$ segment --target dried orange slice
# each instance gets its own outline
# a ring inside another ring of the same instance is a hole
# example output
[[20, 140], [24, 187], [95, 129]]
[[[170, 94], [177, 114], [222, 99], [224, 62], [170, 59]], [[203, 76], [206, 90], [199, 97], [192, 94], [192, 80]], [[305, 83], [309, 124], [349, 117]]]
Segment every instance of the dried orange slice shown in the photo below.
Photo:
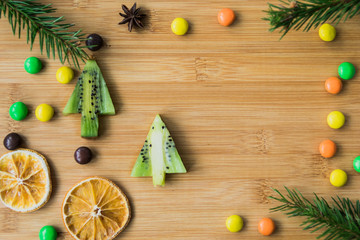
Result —
[[31, 212], [36, 210], [43, 206], [49, 200], [52, 188], [51, 183], [49, 167], [45, 158], [45, 157], [33, 150], [27, 149], [17, 149], [19, 150], [12, 151], [5, 154], [0, 158], [0, 199], [6, 207], [18, 212]]
[[78, 240], [110, 240], [115, 238], [126, 226], [130, 219], [130, 206], [127, 197], [120, 189], [120, 188], [111, 181], [105, 178], [99, 177], [92, 177], [82, 181], [69, 190], [64, 200], [62, 208], [62, 213], [64, 224], [71, 235]]

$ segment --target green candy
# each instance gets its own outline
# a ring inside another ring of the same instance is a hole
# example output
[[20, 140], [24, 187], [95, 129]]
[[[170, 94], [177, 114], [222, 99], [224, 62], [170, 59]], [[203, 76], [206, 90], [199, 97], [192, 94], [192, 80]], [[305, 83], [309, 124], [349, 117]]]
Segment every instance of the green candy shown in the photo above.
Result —
[[24, 67], [27, 72], [31, 74], [35, 74], [39, 72], [42, 68], [42, 64], [40, 60], [38, 58], [34, 57], [30, 57], [25, 60]]
[[26, 105], [22, 102], [14, 102], [16, 103], [12, 104], [9, 110], [10, 117], [15, 120], [17, 121], [21, 121], [22, 120], [26, 117], [28, 113], [28, 109]]
[[42, 227], [39, 233], [39, 236], [40, 240], [56, 240], [57, 236], [57, 233], [54, 227], [52, 226], [46, 226]]
[[355, 158], [353, 162], [353, 166], [356, 171], [359, 172], [360, 172], [360, 156], [359, 156]]
[[356, 72], [354, 65], [348, 62], [343, 62], [338, 68], [338, 73], [341, 78], [345, 80], [347, 80], [352, 79], [355, 74], [355, 70]]

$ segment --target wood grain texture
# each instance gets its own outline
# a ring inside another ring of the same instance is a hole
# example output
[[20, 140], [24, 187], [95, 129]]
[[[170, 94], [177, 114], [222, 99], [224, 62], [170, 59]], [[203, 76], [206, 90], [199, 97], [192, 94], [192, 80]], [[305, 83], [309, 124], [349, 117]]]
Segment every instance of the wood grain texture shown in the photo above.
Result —
[[[360, 154], [358, 136], [360, 125], [359, 75], [344, 84], [344, 90], [337, 96], [326, 94], [323, 84], [326, 78], [337, 75], [337, 66], [347, 60], [360, 67], [359, 17], [337, 27], [338, 35], [335, 41], [330, 43], [321, 42], [315, 30], [308, 33], [292, 32], [280, 42], [278, 33], [269, 34], [267, 23], [261, 20], [267, 7], [264, 0], [226, 0], [222, 1], [172, 0], [136, 1], [149, 16], [144, 30], [127, 33], [127, 27], [118, 25], [121, 4], [132, 5], [131, 1], [64, 0], [53, 1], [60, 13], [89, 33], [97, 32], [105, 38], [107, 46], [95, 54], [109, 87], [117, 112], [116, 116], [101, 116], [101, 135], [97, 140], [80, 139], [80, 115], [62, 116], [61, 112], [76, 83], [61, 85], [55, 79], [56, 70], [62, 65], [56, 60], [48, 60], [39, 53], [37, 44], [31, 53], [24, 40], [13, 37], [6, 19], [0, 20], [0, 137], [14, 130], [26, 138], [26, 146], [39, 151], [47, 157], [51, 167], [54, 191], [48, 204], [38, 211], [28, 214], [16, 214], [0, 205], [0, 240], [37, 239], [39, 229], [45, 225], [54, 225], [60, 233], [59, 240], [70, 239], [62, 223], [60, 208], [63, 198], [72, 185], [89, 176], [97, 175], [107, 177], [116, 182], [130, 198], [134, 216], [127, 228], [117, 239], [162, 239], [262, 239], [257, 230], [257, 222], [264, 216], [273, 217], [278, 229], [271, 239], [311, 239], [315, 237], [299, 227], [302, 219], [287, 219], [283, 214], [269, 214], [269, 208], [277, 204], [267, 198], [273, 193], [270, 188], [295, 187], [308, 196], [315, 192], [327, 198], [336, 194], [356, 199], [360, 198], [358, 191], [360, 177], [352, 168], [352, 160]], [[165, 188], [154, 188], [150, 178], [131, 178], [130, 173], [153, 119], [157, 113], [161, 114], [173, 136], [188, 172], [188, 174], [168, 175]], [[9, 118], [8, 109], [14, 101], [24, 101], [31, 109], [26, 121], [16, 122]], [[84, 166], [77, 165], [73, 158], [74, 149], [82, 145], [90, 146], [96, 154], [94, 161]], [[316, 147], [324, 138], [332, 138], [340, 149], [334, 158], [328, 160], [321, 158]], [[35, 119], [34, 110], [41, 102], [53, 105], [57, 113], [51, 122], [44, 123]], [[328, 179], [330, 171], [339, 167], [349, 174], [349, 182], [345, 187], [338, 189], [331, 186]], [[343, 111], [347, 119], [346, 125], [340, 130], [331, 130], [326, 123], [326, 115], [333, 110]], [[181, 37], [171, 34], [170, 23], [176, 17], [185, 17], [192, 26], [188, 35]], [[29, 75], [23, 69], [23, 61], [30, 56], [40, 57], [45, 63], [44, 71], [36, 75]], [[238, 18], [234, 25], [226, 28], [217, 23], [217, 12], [224, 7], [233, 8]], [[225, 218], [233, 214], [239, 214], [246, 220], [242, 233], [229, 233], [225, 227]]]

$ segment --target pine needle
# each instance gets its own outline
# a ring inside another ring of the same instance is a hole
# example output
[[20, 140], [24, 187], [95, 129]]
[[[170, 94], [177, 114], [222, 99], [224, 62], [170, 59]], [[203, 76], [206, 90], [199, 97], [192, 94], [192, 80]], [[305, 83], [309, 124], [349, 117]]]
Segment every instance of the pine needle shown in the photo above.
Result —
[[279, 29], [282, 34], [281, 39], [291, 30], [293, 29], [297, 31], [301, 29], [306, 32], [313, 28], [316, 28], [320, 25], [328, 21], [337, 25], [341, 20], [346, 21], [351, 18], [360, 13], [360, 0], [306, 0], [302, 1], [286, 0], [279, 0], [279, 5], [268, 3], [269, 9], [265, 11], [268, 15], [262, 20], [269, 21], [270, 27], [269, 31], [273, 32], [274, 30]]
[[313, 233], [323, 230], [321, 234], [316, 239], [324, 238], [325, 240], [338, 239], [343, 240], [360, 239], [360, 204], [359, 199], [354, 203], [347, 198], [340, 198], [338, 195], [336, 198], [332, 198], [332, 203], [331, 205], [323, 198], [318, 197], [314, 192], [314, 197], [311, 201], [306, 198], [297, 190], [291, 190], [285, 187], [287, 194], [283, 195], [280, 191], [273, 189], [277, 194], [277, 197], [271, 196], [270, 199], [273, 199], [283, 204], [270, 209], [271, 212], [283, 211], [289, 217], [302, 216], [306, 218], [301, 225], [304, 230], [309, 230]]
[[50, 16], [50, 14], [55, 13], [56, 9], [50, 4], [42, 4], [35, 0], [24, 0], [20, 1], [16, 0], [0, 0], [0, 18], [7, 17], [12, 29], [13, 34], [18, 36], [20, 39], [22, 31], [26, 30], [25, 33], [27, 39], [27, 43], [30, 43], [30, 49], [32, 49], [36, 38], [38, 36], [41, 54], [45, 48], [47, 57], [50, 58], [51, 56], [55, 59], [55, 54], [63, 64], [68, 61], [69, 65], [71, 61], [79, 69], [79, 59], [83, 62], [89, 58], [88, 54], [84, 50], [85, 46], [80, 46], [80, 43], [86, 40], [81, 30], [70, 30], [75, 24], [64, 23], [64, 16], [58, 17]]

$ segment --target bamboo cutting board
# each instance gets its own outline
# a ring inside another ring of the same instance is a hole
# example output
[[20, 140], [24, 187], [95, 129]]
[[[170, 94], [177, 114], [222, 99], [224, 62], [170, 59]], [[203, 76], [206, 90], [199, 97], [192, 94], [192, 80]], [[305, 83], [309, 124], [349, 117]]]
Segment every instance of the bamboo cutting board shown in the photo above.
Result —
[[[360, 176], [352, 168], [352, 160], [360, 154], [358, 135], [360, 128], [360, 77], [347, 81], [341, 94], [333, 96], [324, 91], [325, 78], [337, 75], [337, 66], [346, 60], [359, 67], [359, 17], [355, 18], [345, 24], [339, 24], [336, 41], [329, 43], [321, 42], [315, 30], [308, 33], [292, 32], [280, 42], [278, 33], [269, 34], [267, 23], [261, 20], [267, 7], [266, 1], [239, 0], [211, 1], [189, 0], [142, 0], [137, 2], [149, 16], [144, 30], [139, 30], [129, 33], [126, 26], [118, 26], [121, 4], [132, 5], [130, 1], [63, 0], [53, 1], [60, 14], [64, 14], [69, 22], [74, 22], [88, 33], [98, 32], [105, 38], [107, 46], [95, 54], [107, 83], [117, 111], [116, 116], [102, 116], [100, 122], [100, 137], [95, 140], [80, 139], [80, 115], [62, 116], [61, 112], [73, 90], [75, 81], [67, 85], [59, 84], [55, 78], [56, 70], [62, 65], [56, 60], [48, 60], [40, 54], [37, 45], [31, 53], [24, 40], [13, 37], [6, 19], [0, 20], [0, 137], [12, 131], [20, 133], [26, 139], [26, 146], [39, 151], [47, 157], [52, 170], [53, 188], [52, 197], [45, 207], [31, 214], [17, 214], [0, 205], [0, 240], [38, 239], [38, 232], [43, 225], [54, 225], [60, 233], [59, 240], [70, 239], [62, 223], [60, 208], [63, 198], [70, 187], [84, 178], [96, 175], [107, 177], [116, 182], [129, 197], [134, 215], [127, 229], [117, 239], [141, 240], [146, 239], [263, 239], [257, 231], [257, 222], [264, 216], [273, 217], [278, 227], [270, 239], [312, 239], [316, 237], [298, 227], [302, 219], [288, 219], [281, 213], [269, 213], [269, 208], [277, 205], [267, 197], [273, 194], [270, 188], [295, 187], [310, 197], [313, 191], [327, 198], [336, 194], [353, 199], [360, 199], [358, 191]], [[161, 114], [175, 141], [188, 173], [167, 176], [165, 188], [153, 188], [151, 178], [131, 178], [130, 173], [153, 119], [157, 113]], [[9, 118], [8, 109], [14, 101], [22, 101], [30, 107], [30, 113], [25, 121], [15, 122]], [[319, 156], [317, 146], [325, 138], [332, 138], [340, 148], [336, 157], [326, 160]], [[77, 165], [72, 157], [75, 149], [83, 145], [91, 147], [97, 156], [89, 165]], [[35, 118], [34, 110], [41, 102], [54, 106], [56, 114], [52, 121], [43, 124]], [[347, 119], [346, 125], [340, 130], [331, 130], [326, 123], [326, 115], [333, 110], [343, 111]], [[232, 8], [237, 13], [237, 21], [232, 27], [222, 27], [217, 22], [217, 12], [224, 7]], [[329, 173], [336, 168], [344, 169], [349, 175], [348, 185], [339, 189], [332, 187], [329, 182]], [[170, 23], [176, 17], [184, 17], [192, 24], [188, 35], [180, 37], [171, 33]], [[23, 70], [23, 61], [30, 56], [40, 57], [46, 66], [38, 75], [30, 75]], [[240, 214], [245, 220], [244, 230], [239, 233], [229, 233], [225, 226], [225, 219], [231, 214]]]

